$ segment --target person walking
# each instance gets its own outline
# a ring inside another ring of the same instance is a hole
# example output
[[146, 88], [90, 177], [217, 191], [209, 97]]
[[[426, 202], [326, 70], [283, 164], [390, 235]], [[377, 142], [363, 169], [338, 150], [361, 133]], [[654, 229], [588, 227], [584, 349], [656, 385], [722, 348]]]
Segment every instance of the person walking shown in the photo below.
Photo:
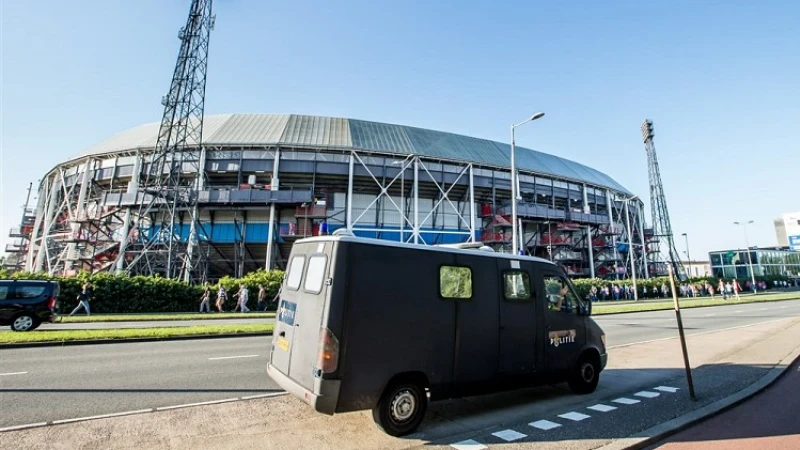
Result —
[[210, 312], [210, 303], [211, 291], [210, 286], [208, 282], [204, 283], [204, 289], [203, 293], [201, 297], [200, 309], [199, 313], [203, 313], [204, 308], [208, 312]]
[[249, 298], [249, 293], [248, 289], [245, 284], [240, 284], [239, 290], [234, 296], [238, 298], [236, 307], [234, 309], [234, 313], [238, 307], [242, 313], [244, 313], [251, 311], [247, 308], [246, 304]]
[[741, 287], [737, 279], [734, 279], [732, 285], [733, 290], [737, 301], [740, 300], [739, 293], [741, 289]]
[[86, 312], [86, 316], [90, 316], [90, 302], [93, 298], [93, 287], [90, 282], [86, 281], [83, 285], [80, 293], [77, 298], [79, 302], [75, 309], [68, 315], [71, 316], [76, 313], [79, 309], [83, 308]]
[[717, 290], [723, 298], [723, 300], [727, 300], [727, 290], [726, 292], [724, 281], [720, 278], [718, 282]]
[[259, 284], [258, 287], [259, 287], [257, 302], [257, 311], [265, 311], [266, 309], [266, 290], [263, 285], [264, 284]]
[[218, 311], [218, 312], [222, 313], [223, 311], [223, 307], [224, 303], [227, 299], [227, 292], [225, 288], [222, 284], [220, 284], [217, 293], [217, 300], [215, 305]]

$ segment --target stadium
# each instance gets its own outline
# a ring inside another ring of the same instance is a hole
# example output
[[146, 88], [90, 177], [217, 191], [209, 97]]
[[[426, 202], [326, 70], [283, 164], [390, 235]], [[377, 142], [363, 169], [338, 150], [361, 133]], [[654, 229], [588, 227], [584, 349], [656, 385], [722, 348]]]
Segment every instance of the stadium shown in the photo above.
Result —
[[[346, 229], [357, 235], [428, 245], [480, 242], [498, 251], [511, 251], [511, 222], [510, 146], [504, 143], [421, 128], [350, 119], [288, 114], [231, 114], [204, 116], [202, 144], [184, 148], [184, 178], [198, 177], [198, 166], [205, 171], [196, 189], [200, 250], [204, 262], [202, 279], [213, 280], [225, 275], [238, 276], [263, 268], [283, 268], [293, 242], [300, 238]], [[136, 193], [139, 179], [146, 170], [158, 137], [159, 123], [149, 123], [126, 130], [62, 162], [41, 177], [36, 204], [27, 209], [20, 228], [10, 234], [17, 240], [7, 248], [27, 270], [67, 275], [78, 272], [123, 271], [132, 258], [125, 244], [129, 214], [142, 200]], [[634, 195], [606, 174], [574, 161], [516, 146], [519, 191], [518, 212], [521, 242], [525, 253], [557, 261], [574, 277], [612, 277], [630, 273], [630, 268], [647, 277], [648, 244], [653, 242], [644, 226], [643, 205]], [[175, 225], [184, 238], [189, 232], [187, 222]]]

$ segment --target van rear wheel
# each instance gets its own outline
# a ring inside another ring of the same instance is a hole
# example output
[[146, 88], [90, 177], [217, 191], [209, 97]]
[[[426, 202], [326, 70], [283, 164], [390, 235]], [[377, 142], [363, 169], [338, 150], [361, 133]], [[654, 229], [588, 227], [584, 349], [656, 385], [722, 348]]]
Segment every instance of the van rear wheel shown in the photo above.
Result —
[[577, 394], [588, 394], [595, 391], [599, 381], [600, 365], [597, 357], [590, 354], [581, 357], [575, 367], [569, 379], [569, 386], [572, 391]]
[[380, 400], [373, 410], [373, 419], [386, 433], [392, 436], [403, 436], [414, 432], [422, 422], [426, 412], [428, 399], [424, 388], [414, 382], [401, 380], [389, 386], [384, 392]]

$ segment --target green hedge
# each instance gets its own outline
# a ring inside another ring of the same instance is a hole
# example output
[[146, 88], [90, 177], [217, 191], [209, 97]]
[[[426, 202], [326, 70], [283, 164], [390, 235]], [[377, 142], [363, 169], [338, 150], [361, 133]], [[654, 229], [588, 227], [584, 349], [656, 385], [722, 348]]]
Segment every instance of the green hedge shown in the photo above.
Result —
[[[603, 287], [609, 287], [610, 290], [614, 285], [621, 286], [631, 286], [633, 281], [629, 279], [621, 280], [607, 280], [596, 278], [575, 279], [573, 282], [580, 296], [584, 298], [588, 295], [592, 286], [596, 287], [598, 291]], [[670, 286], [669, 277], [655, 277], [646, 279], [637, 279], [637, 290], [641, 295], [645, 286], [648, 291], [648, 297], [652, 292], [652, 288], [660, 288], [664, 283], [669, 288]], [[716, 291], [719, 278], [715, 277], [698, 277], [683, 281], [676, 281], [676, 287], [688, 282], [695, 285], [708, 283], [712, 285]], [[756, 276], [756, 282], [765, 281], [769, 288], [773, 288], [776, 281], [789, 281], [788, 277], [778, 276]], [[739, 279], [739, 283], [744, 291], [746, 289], [745, 284], [750, 279]], [[733, 279], [723, 279], [724, 283]], [[613, 291], [611, 295], [613, 298]]]
[[[0, 279], [33, 279], [54, 280], [60, 283], [59, 309], [62, 314], [71, 311], [77, 304], [76, 298], [81, 290], [81, 286], [87, 279], [94, 285], [95, 291], [91, 307], [92, 313], [140, 313], [197, 311], [202, 293], [202, 285], [189, 285], [179, 281], [157, 277], [119, 275], [106, 273], [91, 274], [81, 273], [72, 277], [51, 277], [43, 273], [34, 273], [18, 272], [10, 274], [0, 271]], [[240, 279], [229, 277], [222, 278], [218, 284], [211, 286], [214, 290], [211, 303], [212, 309], [219, 283], [223, 284], [229, 293], [229, 300], [226, 304], [226, 309], [232, 309], [231, 296], [238, 291], [240, 283], [245, 283], [250, 289], [250, 300], [247, 305], [253, 310], [257, 301], [258, 283], [265, 285], [269, 301], [275, 296], [283, 279], [283, 272], [277, 270], [268, 272], [261, 270], [248, 274]]]

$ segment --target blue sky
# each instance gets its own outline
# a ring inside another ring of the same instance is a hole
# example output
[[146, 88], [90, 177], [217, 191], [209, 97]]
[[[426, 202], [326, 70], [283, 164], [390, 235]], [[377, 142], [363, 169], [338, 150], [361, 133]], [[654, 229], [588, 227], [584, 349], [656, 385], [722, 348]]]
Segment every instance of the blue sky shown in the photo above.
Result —
[[[572, 159], [604, 171], [635, 193], [648, 199], [647, 165], [639, 128], [645, 117], [654, 120], [663, 181], [675, 233], [689, 232], [693, 260], [705, 256], [706, 251], [743, 245], [742, 231], [731, 224], [736, 220], [756, 220], [749, 233], [752, 245], [777, 245], [771, 218], [800, 207], [800, 1], [543, 2], [413, 1], [408, 2], [215, 0], [216, 28], [212, 34], [207, 89], [206, 113], [252, 112], [327, 115], [405, 124], [508, 142], [508, 126], [539, 110], [546, 117], [517, 131], [518, 144]], [[2, 199], [0, 241], [4, 246], [8, 229], [18, 222], [26, 188], [59, 162], [128, 127], [161, 119], [160, 97], [168, 87], [178, 47], [177, 32], [188, 11], [188, 0], [2, 2]]]

